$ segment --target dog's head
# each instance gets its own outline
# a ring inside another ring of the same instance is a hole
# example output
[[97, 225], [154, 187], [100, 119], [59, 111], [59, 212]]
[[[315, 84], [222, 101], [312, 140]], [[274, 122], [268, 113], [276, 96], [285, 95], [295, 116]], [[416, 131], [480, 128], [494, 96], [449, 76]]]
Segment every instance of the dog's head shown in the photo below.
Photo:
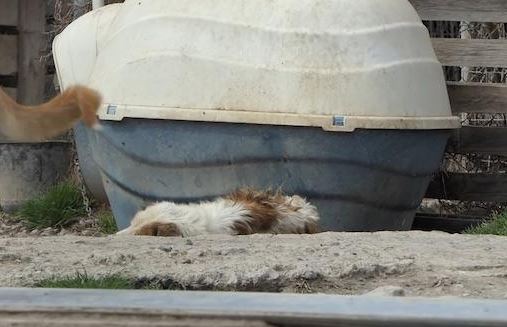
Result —
[[130, 226], [127, 228], [118, 232], [117, 235], [126, 234], [133, 235], [156, 236], [182, 236], [182, 233], [178, 225], [170, 221], [170, 218], [176, 208], [176, 204], [169, 202], [161, 202], [149, 206], [145, 209], [137, 213], [132, 220]]

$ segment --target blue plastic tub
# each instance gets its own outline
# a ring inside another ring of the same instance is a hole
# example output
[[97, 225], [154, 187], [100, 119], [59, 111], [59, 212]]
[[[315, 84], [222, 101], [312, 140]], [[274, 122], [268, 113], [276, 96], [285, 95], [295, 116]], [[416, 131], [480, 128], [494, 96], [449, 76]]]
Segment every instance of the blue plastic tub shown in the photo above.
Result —
[[326, 132], [318, 128], [138, 119], [126, 119], [120, 122], [103, 121], [104, 129], [99, 132], [88, 131], [91, 151], [99, 168], [119, 228], [127, 227], [136, 212], [151, 202], [167, 200], [184, 203], [211, 199], [228, 193], [241, 186], [251, 186], [259, 188], [282, 188], [284, 192], [301, 194], [318, 207], [324, 230], [347, 231], [407, 230], [411, 228], [415, 212], [423, 197], [432, 175], [439, 167], [449, 134], [449, 130], [357, 130], [352, 133], [340, 133]]

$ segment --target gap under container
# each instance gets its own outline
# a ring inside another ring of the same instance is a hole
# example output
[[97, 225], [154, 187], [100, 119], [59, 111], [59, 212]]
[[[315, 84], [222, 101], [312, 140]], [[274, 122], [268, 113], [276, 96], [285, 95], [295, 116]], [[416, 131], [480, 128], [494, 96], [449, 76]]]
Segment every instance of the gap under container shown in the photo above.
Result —
[[86, 130], [83, 145], [94, 160], [88, 160], [90, 175], [100, 176], [119, 228], [125, 228], [137, 211], [154, 201], [195, 202], [226, 194], [239, 187], [282, 188], [285, 192], [303, 195], [318, 207], [323, 230], [347, 231], [409, 230], [433, 173], [438, 170], [451, 129], [460, 128], [459, 117], [452, 116], [441, 65], [436, 58], [427, 30], [407, 0], [187, 0], [128, 0], [121, 4], [109, 5], [86, 14], [68, 26], [54, 41], [53, 49], [60, 85], [65, 88], [78, 83], [99, 89], [105, 100], [99, 114], [102, 125], [101, 131]]

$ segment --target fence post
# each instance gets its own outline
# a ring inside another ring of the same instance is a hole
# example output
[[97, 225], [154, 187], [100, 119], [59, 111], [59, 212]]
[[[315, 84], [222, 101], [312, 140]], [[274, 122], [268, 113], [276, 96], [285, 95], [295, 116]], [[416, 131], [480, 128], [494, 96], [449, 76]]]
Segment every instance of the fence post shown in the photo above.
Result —
[[18, 29], [19, 33], [18, 38], [18, 99], [21, 103], [29, 105], [38, 104], [44, 100], [44, 95], [46, 68], [45, 62], [42, 57], [46, 48], [47, 38], [45, 34], [46, 18], [46, 1], [42, 0], [19, 0], [18, 9]]

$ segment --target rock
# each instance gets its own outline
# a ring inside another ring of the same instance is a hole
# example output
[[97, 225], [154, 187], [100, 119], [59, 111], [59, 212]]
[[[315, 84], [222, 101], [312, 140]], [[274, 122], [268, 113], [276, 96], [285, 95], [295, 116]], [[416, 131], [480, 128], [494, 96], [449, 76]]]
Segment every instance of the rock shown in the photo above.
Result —
[[401, 297], [406, 295], [406, 294], [405, 290], [401, 287], [397, 286], [382, 286], [364, 294], [364, 295], [369, 296], [396, 296]]
[[12, 232], [19, 232], [23, 227], [23, 225], [21, 224], [14, 224], [16, 225], [12, 225], [10, 228]]
[[80, 233], [84, 236], [92, 236], [94, 235], [94, 231], [89, 230], [85, 230]]
[[168, 253], [172, 251], [174, 249], [170, 246], [160, 246], [158, 249], [164, 252], [167, 252]]
[[193, 243], [190, 239], [186, 239], [185, 244], [188, 245], [193, 245]]

